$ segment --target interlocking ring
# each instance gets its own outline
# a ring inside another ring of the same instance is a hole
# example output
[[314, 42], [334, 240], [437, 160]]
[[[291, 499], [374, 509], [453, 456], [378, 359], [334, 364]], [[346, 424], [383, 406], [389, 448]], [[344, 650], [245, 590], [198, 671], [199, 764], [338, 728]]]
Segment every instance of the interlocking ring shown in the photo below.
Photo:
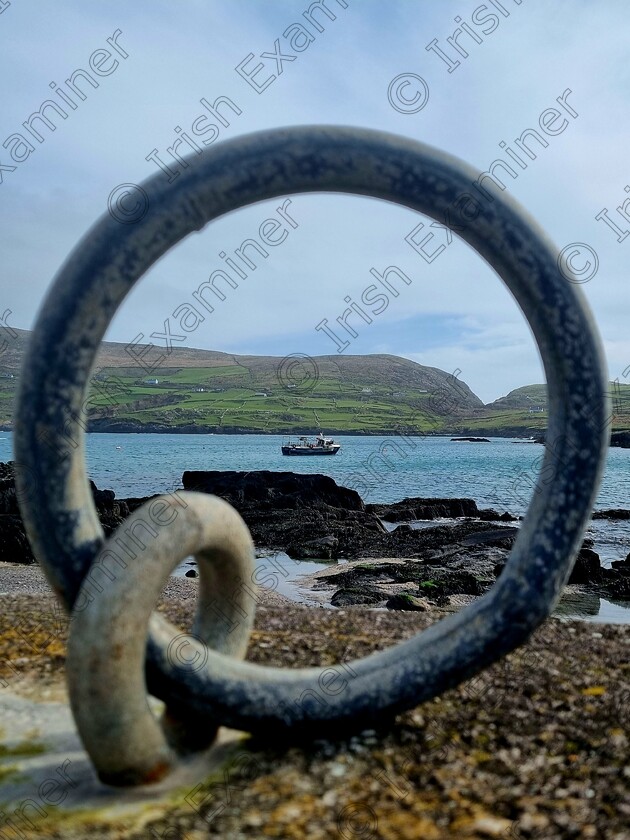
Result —
[[[263, 735], [293, 728], [315, 735], [364, 727], [453, 687], [521, 644], [551, 611], [570, 572], [600, 483], [608, 437], [606, 375], [596, 330], [579, 289], [557, 271], [557, 251], [529, 217], [509, 197], [470, 192], [477, 173], [459, 161], [421, 144], [383, 133], [352, 128], [317, 126], [264, 131], [205, 149], [171, 185], [159, 174], [143, 184], [151, 210], [134, 225], [121, 226], [108, 214], [102, 217], [77, 247], [58, 274], [40, 312], [22, 375], [16, 422], [15, 446], [23, 516], [33, 548], [57, 594], [75, 614], [89, 610], [80, 588], [101, 551], [107, 549], [88, 485], [84, 457], [86, 386], [101, 339], [123, 299], [148, 268], [181, 239], [225, 213], [272, 197], [305, 192], [332, 192], [365, 195], [404, 205], [449, 227], [485, 258], [507, 285], [528, 320], [541, 353], [550, 393], [546, 452], [534, 496], [505, 569], [492, 590], [471, 605], [402, 644], [339, 668], [289, 670], [259, 666], [195, 642], [204, 662], [198, 670], [168, 656], [173, 633], [154, 617], [150, 620], [146, 664], [147, 691], [165, 701], [179, 723], [206, 721], [209, 732], [217, 723]], [[105, 778], [125, 784], [152, 777], [150, 762], [140, 767], [99, 767]], [[158, 732], [154, 757], [171, 760]], [[111, 602], [107, 583], [97, 598]], [[25, 493], [33, 474], [40, 480]]]

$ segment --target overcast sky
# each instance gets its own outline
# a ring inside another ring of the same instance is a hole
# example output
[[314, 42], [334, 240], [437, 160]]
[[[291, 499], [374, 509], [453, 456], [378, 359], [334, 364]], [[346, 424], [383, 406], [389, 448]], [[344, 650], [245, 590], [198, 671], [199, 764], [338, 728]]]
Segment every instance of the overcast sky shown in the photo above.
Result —
[[[309, 0], [229, 0], [66, 2], [0, 1], [0, 183], [1, 312], [11, 309], [10, 324], [30, 329], [45, 290], [69, 251], [103, 212], [112, 193], [119, 213], [132, 212], [134, 199], [115, 191], [120, 184], [138, 184], [161, 170], [147, 157], [154, 151], [176, 171], [178, 161], [166, 151], [177, 140], [176, 125], [189, 136], [212, 139], [202, 102], [227, 96], [241, 114], [224, 105], [216, 143], [263, 128], [318, 123], [353, 125], [387, 130], [434, 145], [484, 170], [507, 151], [527, 128], [539, 129], [540, 116], [563, 95], [569, 106], [545, 137], [548, 146], [532, 145], [537, 157], [505, 179], [507, 189], [539, 222], [559, 248], [583, 242], [599, 256], [597, 273], [581, 286], [595, 314], [605, 345], [611, 378], [629, 382], [630, 348], [628, 325], [630, 222], [619, 214], [630, 179], [628, 163], [630, 68], [628, 61], [630, 27], [625, 0], [539, 0], [471, 2], [356, 0], [325, 0], [335, 21], [316, 10], [308, 21]], [[325, 318], [332, 324], [346, 307], [345, 296], [358, 300], [371, 279], [369, 269], [397, 265], [414, 281], [369, 324], [352, 320], [357, 334], [344, 353], [393, 353], [458, 374], [486, 402], [521, 385], [544, 381], [538, 355], [527, 325], [504, 285], [474, 252], [457, 240], [429, 265], [403, 239], [422, 218], [405, 209], [360, 197], [294, 196], [286, 236], [187, 339], [187, 345], [240, 353], [336, 353], [335, 342], [314, 327]], [[184, 242], [152, 268], [126, 301], [107, 336], [128, 343], [140, 334], [149, 338], [196, 289], [248, 238], [257, 236], [263, 219], [277, 217], [278, 200], [230, 214]], [[22, 126], [47, 98], [65, 106], [53, 83], [74, 103], [65, 105], [66, 118], [49, 109], [55, 132], [35, 121], [40, 140]], [[78, 68], [88, 71], [98, 88], [75, 76], [83, 98], [64, 84]], [[281, 75], [272, 56], [276, 39], [284, 56]], [[594, 217], [606, 208], [618, 231]], [[446, 40], [463, 24], [469, 29], [454, 38], [461, 51]], [[427, 48], [435, 40], [448, 59]]]

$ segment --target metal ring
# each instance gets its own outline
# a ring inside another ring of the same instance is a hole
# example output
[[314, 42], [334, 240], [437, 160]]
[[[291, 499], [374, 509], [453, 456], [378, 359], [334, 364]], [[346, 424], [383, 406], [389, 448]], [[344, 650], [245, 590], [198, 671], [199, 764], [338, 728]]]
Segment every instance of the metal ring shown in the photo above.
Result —
[[[80, 591], [80, 601], [86, 608], [72, 611], [66, 666], [71, 707], [82, 741], [103, 782], [115, 785], [134, 785], [157, 781], [177, 763], [177, 753], [202, 750], [215, 740], [217, 721], [192, 719], [169, 706], [159, 725], [147, 704], [143, 665], [149, 625], [165, 639], [168, 658], [192, 673], [206, 666], [208, 647], [240, 660], [245, 656], [253, 623], [256, 593], [249, 584], [255, 571], [254, 549], [249, 530], [237, 512], [225, 501], [202, 493], [180, 492], [171, 496], [161, 496], [139, 507], [106, 541]], [[184, 634], [153, 609], [169, 574], [178, 563], [194, 552], [201, 576], [193, 634]], [[153, 512], [159, 506], [161, 525], [157, 525]], [[92, 588], [100, 581], [101, 592], [95, 597]], [[126, 554], [130, 549], [134, 555], [132, 562]], [[94, 577], [95, 567], [103, 577]]]
[[187, 235], [228, 211], [280, 195], [323, 191], [370, 196], [404, 205], [450, 227], [486, 259], [507, 285], [528, 320], [541, 353], [549, 389], [549, 419], [546, 451], [534, 496], [505, 569], [492, 590], [470, 606], [403, 644], [336, 669], [284, 670], [240, 662], [210, 650], [206, 669], [191, 673], [169, 661], [161, 633], [152, 630], [148, 643], [147, 684], [152, 694], [233, 727], [262, 734], [296, 725], [313, 733], [361, 726], [430, 698], [469, 677], [523, 642], [550, 612], [570, 572], [600, 482], [607, 443], [606, 375], [596, 330], [579, 290], [557, 271], [557, 251], [529, 217], [508, 196], [496, 194], [482, 200], [470, 187], [479, 175], [463, 163], [429, 147], [388, 134], [351, 128], [318, 126], [281, 129], [249, 135], [206, 150], [170, 185], [160, 173], [143, 184], [151, 209], [137, 224], [121, 226], [108, 215], [100, 219], [61, 268], [39, 314], [21, 380], [15, 440], [19, 484], [24, 490], [32, 470], [40, 479], [33, 492], [22, 492], [22, 510], [29, 537], [53, 587], [69, 607], [74, 602], [82, 582], [104, 541], [89, 489], [84, 460], [85, 388], [99, 345], [114, 314], [133, 285], [156, 260]]

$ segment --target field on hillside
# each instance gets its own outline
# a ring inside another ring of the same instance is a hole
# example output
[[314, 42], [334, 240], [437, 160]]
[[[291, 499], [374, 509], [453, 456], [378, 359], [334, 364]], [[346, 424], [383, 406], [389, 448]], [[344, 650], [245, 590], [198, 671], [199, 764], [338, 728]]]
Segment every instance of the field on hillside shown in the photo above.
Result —
[[136, 371], [119, 368], [105, 369], [100, 372], [90, 404], [95, 417], [137, 422], [167, 424], [174, 427], [185, 425], [238, 428], [251, 431], [270, 431], [323, 430], [373, 432], [404, 426], [423, 432], [443, 427], [443, 418], [435, 419], [435, 411], [443, 407], [443, 402], [436, 402], [436, 395], [425, 389], [410, 388], [400, 391], [381, 385], [368, 387], [321, 374], [317, 382], [305, 386], [281, 384], [269, 374], [255, 375], [241, 364], [216, 367], [163, 369], [157, 377], [139, 378]]
[[[99, 361], [109, 360], [113, 364], [96, 368], [88, 406], [92, 428], [99, 430], [171, 429], [237, 432], [309, 433], [313, 432], [383, 434], [398, 430], [420, 433], [526, 436], [546, 430], [548, 407], [546, 385], [531, 385], [518, 388], [485, 407], [462, 380], [435, 368], [421, 366], [406, 359], [385, 355], [299, 358], [297, 370], [282, 367], [288, 358], [237, 356], [219, 352], [189, 349], [174, 351], [165, 367], [148, 374], [140, 366], [130, 367], [124, 345], [105, 342]], [[20, 347], [0, 369], [0, 426], [10, 429], [20, 372], [19, 366], [28, 333], [22, 334]], [[613, 429], [630, 429], [630, 385], [611, 383], [610, 392], [614, 412]]]

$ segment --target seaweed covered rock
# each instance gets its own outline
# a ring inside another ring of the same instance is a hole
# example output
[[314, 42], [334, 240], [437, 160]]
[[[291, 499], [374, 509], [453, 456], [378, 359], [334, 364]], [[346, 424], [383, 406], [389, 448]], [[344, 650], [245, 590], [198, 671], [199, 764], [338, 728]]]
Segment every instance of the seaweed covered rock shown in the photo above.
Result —
[[386, 594], [377, 589], [369, 587], [348, 587], [337, 590], [333, 595], [331, 599], [331, 604], [337, 607], [360, 606], [373, 606], [383, 603], [387, 598]]
[[387, 609], [394, 610], [417, 611], [424, 612], [431, 609], [431, 604], [427, 601], [420, 598], [414, 595], [406, 593], [398, 593], [389, 598], [385, 605]]

